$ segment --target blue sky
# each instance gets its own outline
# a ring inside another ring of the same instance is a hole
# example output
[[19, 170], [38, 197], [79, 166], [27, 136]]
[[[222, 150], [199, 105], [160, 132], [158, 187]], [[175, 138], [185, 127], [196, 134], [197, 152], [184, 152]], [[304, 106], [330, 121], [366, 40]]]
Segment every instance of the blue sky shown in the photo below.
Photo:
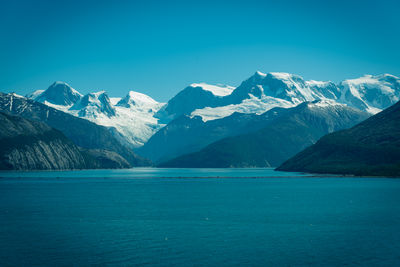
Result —
[[37, 89], [44, 89], [57, 80], [65, 81], [82, 93], [104, 89], [112, 96], [124, 96], [130, 89], [145, 93], [160, 101], [166, 101], [190, 83], [197, 82], [219, 83], [237, 86], [257, 70], [265, 72], [281, 71], [299, 74], [307, 79], [339, 81], [346, 78], [352, 78], [367, 74], [390, 73], [400, 77], [400, 22], [398, 15], [400, 4], [396, 1], [381, 0], [377, 1], [251, 1], [94, 1], [26, 1], [15, 0], [1, 3], [0, 14], [0, 91], [14, 91], [24, 94]]

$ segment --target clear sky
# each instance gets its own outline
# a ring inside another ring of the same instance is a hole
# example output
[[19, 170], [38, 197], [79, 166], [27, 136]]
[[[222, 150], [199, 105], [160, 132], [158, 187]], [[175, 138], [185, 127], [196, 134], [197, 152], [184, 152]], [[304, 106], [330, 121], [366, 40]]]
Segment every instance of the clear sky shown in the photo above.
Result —
[[166, 101], [189, 84], [195, 82], [219, 83], [237, 86], [257, 70], [265, 72], [280, 71], [298, 74], [307, 79], [339, 81], [346, 78], [354, 78], [366, 74], [390, 73], [400, 77], [400, 1], [377, 0], [273, 1], [207, 1], [161, 1], [69, 1], [12, 0], [0, 2], [0, 91], [13, 91], [24, 94], [37, 89], [44, 89], [57, 80], [65, 81], [82, 93], [106, 89], [110, 96], [124, 96], [130, 89], [145, 93], [160, 101]]

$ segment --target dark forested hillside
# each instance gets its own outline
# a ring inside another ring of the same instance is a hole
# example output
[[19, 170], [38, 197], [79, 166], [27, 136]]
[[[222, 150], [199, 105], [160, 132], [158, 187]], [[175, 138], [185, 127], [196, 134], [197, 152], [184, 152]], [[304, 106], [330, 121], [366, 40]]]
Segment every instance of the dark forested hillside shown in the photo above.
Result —
[[394, 105], [350, 129], [341, 131], [327, 135], [322, 138], [314, 145], [301, 152], [281, 165], [277, 170], [290, 171], [297, 171], [319, 173], [329, 173], [363, 175], [400, 175], [400, 102]]
[[254, 132], [226, 138], [213, 143], [198, 152], [193, 153], [181, 156], [169, 161], [159, 164], [163, 167], [264, 167], [279, 166], [282, 162], [286, 160], [308, 146], [314, 143], [322, 136], [328, 133], [342, 129], [348, 128], [368, 117], [367, 113], [342, 105], [325, 105], [319, 101], [303, 103], [296, 107], [288, 109], [273, 109], [262, 115], [268, 121], [267, 125], [263, 128]]

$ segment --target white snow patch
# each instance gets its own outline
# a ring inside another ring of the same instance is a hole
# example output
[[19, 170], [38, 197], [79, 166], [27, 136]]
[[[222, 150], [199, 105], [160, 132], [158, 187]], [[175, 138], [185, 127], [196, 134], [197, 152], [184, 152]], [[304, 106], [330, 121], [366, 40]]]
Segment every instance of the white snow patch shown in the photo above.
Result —
[[324, 107], [335, 106], [347, 106], [346, 104], [342, 104], [337, 102], [333, 100], [323, 99], [323, 100], [312, 102], [309, 103], [309, 107]]
[[366, 110], [367, 112], [372, 114], [376, 114], [382, 111], [382, 109], [377, 108], [369, 106], [368, 107]]
[[379, 83], [379, 81], [372, 75], [364, 75], [364, 76], [359, 78], [353, 79], [348, 79], [343, 82], [346, 83], [354, 85], [359, 85], [367, 83], [371, 84], [374, 83]]
[[265, 77], [268, 75], [264, 73], [259, 71], [256, 71], [256, 75], [263, 76], [261, 77]]
[[292, 74], [281, 72], [271, 72], [268, 74], [270, 74], [278, 79], [285, 80], [291, 80]]
[[235, 88], [235, 87], [224, 85], [219, 85], [219, 86], [207, 84], [205, 83], [194, 83], [189, 86], [194, 87], [200, 87], [204, 90], [209, 91], [215, 95], [218, 96], [223, 96], [230, 95]]
[[24, 96], [14, 93], [11, 94], [15, 97], [22, 98], [26, 98]]
[[128, 94], [130, 98], [134, 100], [136, 103], [152, 105], [158, 104], [158, 102], [154, 100], [154, 99], [149, 96], [142, 93], [137, 92], [133, 91], [130, 91]]
[[69, 110], [73, 105], [66, 106], [62, 105], [57, 105], [47, 101], [44, 101], [43, 104], [44, 104], [55, 109], [68, 113], [72, 113]]
[[287, 73], [279, 72], [271, 72], [270, 75], [271, 75], [285, 83], [291, 90], [292, 91], [287, 92], [287, 95], [289, 95], [294, 103], [298, 104], [305, 101], [298, 98], [299, 95], [297, 95], [296, 91], [307, 101], [312, 101], [316, 99], [315, 95], [311, 89], [310, 88], [306, 83], [304, 83], [304, 87], [301, 83], [300, 85], [298, 80], [303, 81], [303, 78], [299, 76]]
[[27, 98], [34, 99], [44, 92], [46, 90], [37, 90], [27, 95], [26, 96]]
[[320, 81], [310, 80], [305, 82], [308, 86], [313, 87], [324, 87], [328, 85], [329, 85], [330, 82], [326, 81]]
[[231, 115], [236, 112], [243, 113], [250, 113], [261, 114], [275, 107], [282, 107], [287, 108], [295, 106], [294, 104], [288, 101], [281, 99], [267, 96], [263, 96], [261, 99], [251, 95], [249, 99], [245, 99], [242, 103], [238, 104], [233, 104], [225, 106], [212, 108], [208, 107], [201, 109], [196, 110], [191, 113], [191, 117], [198, 116], [202, 117], [202, 121], [206, 121], [220, 119]]
[[123, 98], [119, 97], [111, 97], [109, 98], [112, 105], [115, 105]]

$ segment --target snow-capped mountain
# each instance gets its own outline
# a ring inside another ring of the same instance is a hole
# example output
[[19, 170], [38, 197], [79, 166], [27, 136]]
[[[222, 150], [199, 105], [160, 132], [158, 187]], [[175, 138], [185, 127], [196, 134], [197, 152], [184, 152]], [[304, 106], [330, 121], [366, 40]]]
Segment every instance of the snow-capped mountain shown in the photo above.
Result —
[[193, 84], [180, 92], [167, 103], [159, 112], [156, 116], [164, 120], [169, 121], [182, 115], [201, 116], [204, 120], [219, 119], [230, 115], [235, 112], [250, 113], [255, 113], [260, 114], [274, 107], [291, 107], [305, 101], [311, 101], [320, 98], [318, 94], [314, 93], [311, 89], [300, 76], [284, 73], [273, 73], [265, 74], [258, 71], [255, 74], [243, 82], [240, 86], [236, 88], [229, 86], [213, 86], [205, 84]]
[[341, 94], [340, 89], [337, 85], [332, 82], [328, 81], [319, 81], [311, 80], [305, 82], [312, 92], [322, 99], [324, 98], [336, 100], [340, 97]]
[[228, 104], [224, 101], [225, 97], [233, 92], [235, 88], [230, 86], [220, 85], [211, 85], [204, 83], [194, 83], [184, 89], [171, 99], [168, 102], [155, 116], [167, 122], [184, 114], [189, 114], [196, 109], [200, 109], [208, 107], [215, 107], [222, 106]]
[[257, 71], [254, 75], [245, 81], [229, 96], [230, 102], [234, 104], [242, 102], [245, 99], [252, 95], [258, 98], [262, 98], [263, 96], [267, 96], [285, 100], [294, 104], [298, 104], [307, 101], [315, 100], [317, 96], [306, 84], [302, 77], [293, 74], [273, 72], [266, 74]]
[[104, 90], [99, 92], [86, 94], [69, 109], [72, 111], [77, 110], [79, 117], [84, 117], [96, 119], [98, 117], [104, 117], [104, 115], [107, 117], [112, 117], [116, 115], [116, 112], [110, 101], [110, 99]]
[[130, 91], [125, 97], [116, 102], [113, 106], [116, 112], [115, 116], [111, 118], [103, 118], [99, 123], [105, 126], [114, 127], [120, 132], [133, 147], [137, 147], [141, 146], [157, 131], [165, 125], [160, 123], [154, 115], [164, 104], [156, 101], [147, 95], [133, 91]]
[[56, 82], [47, 89], [41, 92], [37, 91], [27, 96], [39, 102], [81, 118], [89, 120], [97, 124], [109, 127], [109, 129], [120, 142], [130, 147], [137, 147], [141, 146], [160, 128], [165, 125], [159, 123], [157, 118], [153, 116], [164, 104], [156, 101], [150, 97], [141, 93], [131, 91], [123, 98], [110, 98], [105, 91], [90, 93], [83, 96], [77, 91], [71, 88], [68, 84], [61, 82]]
[[118, 106], [129, 108], [135, 108], [143, 110], [141, 111], [153, 112], [153, 108], [159, 109], [160, 103], [159, 103], [150, 97], [144, 94], [138, 92], [132, 91], [130, 91], [125, 97], [119, 100], [116, 104]]
[[236, 112], [261, 114], [275, 107], [282, 107], [286, 108], [293, 107], [305, 101], [311, 101], [324, 98], [324, 96], [317, 91], [312, 90], [306, 81], [300, 76], [286, 73], [280, 73], [274, 72], [266, 74], [259, 71], [246, 80], [230, 94], [223, 97], [220, 101], [220, 105], [214, 106], [209, 106], [205, 108], [194, 110], [190, 116], [201, 116], [204, 121], [218, 119], [228, 116]]
[[73, 104], [77, 102], [83, 95], [64, 82], [57, 81], [52, 84], [48, 89], [40, 93], [40, 91], [36, 91], [32, 94], [32, 98], [39, 102], [44, 103], [50, 103], [56, 105], [68, 106]]
[[338, 101], [355, 107], [362, 110], [366, 110], [371, 113], [377, 113], [399, 101], [400, 97], [400, 78], [388, 74], [378, 75], [379, 76], [366, 75], [360, 78], [345, 80], [339, 84], [341, 95]]
[[219, 119], [230, 115], [236, 112], [260, 114], [274, 107], [292, 107], [306, 101], [323, 100], [332, 100], [374, 114], [396, 103], [400, 98], [400, 79], [395, 76], [387, 74], [375, 76], [369, 75], [356, 79], [343, 81], [337, 85], [329, 81], [305, 81], [301, 76], [285, 73], [278, 73], [274, 72], [265, 74], [258, 71], [252, 76], [246, 80], [229, 95], [224, 96], [220, 101], [221, 105], [208, 105], [207, 107], [197, 109], [188, 114], [192, 116], [200, 116], [205, 120]]
[[109, 98], [105, 92], [91, 93], [84, 96], [67, 84], [62, 82], [56, 82], [44, 91], [36, 91], [30, 95], [31, 98], [63, 111], [107, 127], [118, 136], [125, 137], [121, 141], [132, 147], [140, 147], [163, 126], [183, 115], [193, 118], [199, 116], [204, 122], [225, 118], [235, 113], [262, 114], [275, 107], [290, 108], [307, 101], [321, 100], [331, 104], [338, 103], [344, 104], [373, 114], [397, 102], [400, 98], [400, 85], [399, 78], [388, 74], [375, 76], [369, 75], [356, 79], [346, 80], [338, 84], [328, 81], [307, 81], [297, 75], [279, 72], [263, 73], [258, 71], [241, 83], [237, 88], [224, 85], [212, 85], [204, 83], [194, 83], [185, 88], [169, 100], [167, 104], [159, 103], [147, 95], [132, 91], [122, 98]]

